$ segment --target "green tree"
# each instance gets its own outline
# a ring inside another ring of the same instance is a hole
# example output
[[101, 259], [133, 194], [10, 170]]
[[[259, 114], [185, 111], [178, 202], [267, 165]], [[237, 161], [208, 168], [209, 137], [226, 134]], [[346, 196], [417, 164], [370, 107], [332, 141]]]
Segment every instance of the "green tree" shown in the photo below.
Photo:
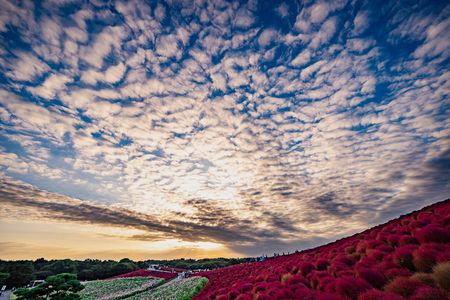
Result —
[[10, 274], [9, 273], [0, 273], [0, 286], [3, 286], [6, 282], [6, 278], [7, 280], [10, 276]]
[[41, 284], [34, 288], [29, 289], [25, 288], [18, 289], [15, 293], [18, 300], [44, 299], [57, 300], [77, 300], [81, 297], [76, 293], [84, 288], [77, 279], [76, 274], [64, 273], [56, 275], [50, 276]]

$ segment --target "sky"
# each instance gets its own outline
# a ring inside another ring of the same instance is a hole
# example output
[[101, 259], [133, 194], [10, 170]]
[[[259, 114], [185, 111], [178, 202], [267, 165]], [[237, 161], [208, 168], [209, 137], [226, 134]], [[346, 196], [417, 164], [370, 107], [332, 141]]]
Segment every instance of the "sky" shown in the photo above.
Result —
[[0, 259], [66, 258], [109, 258], [242, 257], [311, 248], [368, 228], [411, 211], [450, 197], [450, 71], [450, 4], [446, 1], [152, 1], [14, 1], [0, 0]]

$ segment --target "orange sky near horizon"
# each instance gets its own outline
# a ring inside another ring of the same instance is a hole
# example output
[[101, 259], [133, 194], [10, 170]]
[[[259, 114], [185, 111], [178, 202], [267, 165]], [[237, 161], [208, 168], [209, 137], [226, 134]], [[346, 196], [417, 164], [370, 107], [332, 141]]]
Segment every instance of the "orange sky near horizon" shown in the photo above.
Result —
[[220, 244], [209, 242], [187, 242], [179, 240], [144, 241], [131, 239], [132, 235], [137, 234], [140, 230], [124, 229], [88, 224], [81, 224], [62, 222], [36, 222], [9, 220], [0, 220], [0, 229], [2, 236], [0, 243], [0, 259], [7, 260], [32, 260], [43, 257], [47, 259], [62, 259], [66, 258], [83, 260], [88, 258], [104, 260], [108, 259], [119, 260], [126, 257], [135, 260], [160, 259], [191, 258], [240, 257], [244, 256], [231, 250]]

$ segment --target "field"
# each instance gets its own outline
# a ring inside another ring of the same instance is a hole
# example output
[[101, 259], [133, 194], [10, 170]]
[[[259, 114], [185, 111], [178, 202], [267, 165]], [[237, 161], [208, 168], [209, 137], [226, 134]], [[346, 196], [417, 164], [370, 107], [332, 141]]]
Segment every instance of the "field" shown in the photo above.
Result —
[[189, 277], [191, 278], [178, 279], [178, 278], [170, 281], [149, 291], [142, 292], [126, 299], [129, 300], [164, 300], [168, 299], [175, 300], [186, 300], [190, 299], [198, 293], [206, 284], [208, 280], [202, 277]]
[[84, 283], [85, 288], [80, 293], [81, 299], [86, 300], [107, 300], [120, 299], [146, 290], [161, 283], [164, 279], [149, 277], [131, 277], [127, 278], [122, 278], [107, 280], [103, 280], [91, 281]]
[[313, 249], [289, 255], [272, 258], [262, 262], [242, 264], [195, 274], [210, 279], [206, 287], [193, 299], [235, 299], [246, 300], [280, 299], [375, 300], [379, 299], [396, 300], [404, 299], [423, 300], [449, 300], [450, 284], [450, 199], [344, 239]]
[[157, 271], [152, 270], [152, 271], [148, 270], [140, 269], [142, 270], [138, 270], [109, 278], [112, 279], [122, 278], [135, 277], [150, 277], [161, 278], [166, 280], [171, 279], [177, 277], [177, 273], [176, 273]]

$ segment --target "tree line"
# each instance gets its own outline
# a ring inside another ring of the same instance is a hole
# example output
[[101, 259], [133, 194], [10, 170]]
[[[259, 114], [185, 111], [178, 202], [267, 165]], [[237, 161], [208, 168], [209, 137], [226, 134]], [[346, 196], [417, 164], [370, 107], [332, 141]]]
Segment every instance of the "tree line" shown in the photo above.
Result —
[[33, 261], [29, 260], [8, 261], [0, 260], [0, 287], [6, 284], [8, 288], [25, 286], [34, 280], [44, 280], [50, 276], [65, 273], [71, 273], [76, 275], [80, 281], [89, 280], [103, 279], [133, 271], [146, 268], [151, 264], [158, 264], [176, 268], [180, 268], [192, 270], [199, 269], [212, 269], [240, 263], [250, 261], [252, 258], [233, 258], [229, 259], [225, 258], [203, 259], [196, 260], [192, 259], [158, 260], [135, 261], [125, 258], [119, 261], [109, 260], [99, 260], [95, 259], [77, 260], [66, 259], [58, 260], [47, 260], [42, 258]]

